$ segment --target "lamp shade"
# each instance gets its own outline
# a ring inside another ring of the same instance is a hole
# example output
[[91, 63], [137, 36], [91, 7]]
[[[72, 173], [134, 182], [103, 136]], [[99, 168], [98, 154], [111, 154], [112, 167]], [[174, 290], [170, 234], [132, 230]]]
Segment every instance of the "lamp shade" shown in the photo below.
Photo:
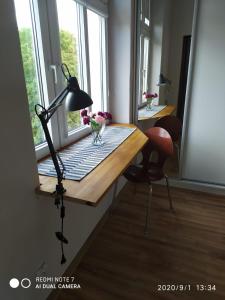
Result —
[[78, 82], [76, 77], [70, 77], [68, 80], [68, 94], [66, 98], [66, 109], [69, 111], [75, 111], [80, 110], [89, 106], [93, 104], [93, 102], [91, 98], [87, 93], [80, 89]]
[[171, 83], [172, 82], [161, 73], [159, 76], [159, 82], [158, 80], [157, 86], [161, 86], [170, 85]]

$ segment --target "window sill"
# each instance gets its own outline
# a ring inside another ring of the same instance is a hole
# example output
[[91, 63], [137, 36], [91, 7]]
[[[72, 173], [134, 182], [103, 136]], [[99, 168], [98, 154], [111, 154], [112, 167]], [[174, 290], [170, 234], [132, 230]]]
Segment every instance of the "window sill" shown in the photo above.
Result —
[[[97, 205], [112, 185], [119, 177], [125, 170], [146, 143], [148, 139], [141, 131], [137, 128], [125, 141], [91, 172], [85, 177], [80, 181], [67, 180], [62, 181], [66, 191], [64, 195], [65, 199], [70, 201], [88, 205], [97, 206]], [[36, 190], [37, 193], [43, 195], [52, 195], [55, 190], [57, 179], [54, 177], [39, 175], [40, 186]], [[131, 124], [115, 124], [122, 126], [137, 127]]]
[[147, 104], [147, 102], [144, 102], [138, 105], [138, 110], [144, 108]]
[[[153, 115], [154, 116], [148, 117], [140, 117], [139, 115], [138, 120], [139, 122], [142, 121], [153, 119], [157, 119], [165, 116], [172, 115], [172, 113], [176, 110], [176, 106], [174, 105], [168, 105], [160, 111]], [[140, 107], [139, 110], [141, 109]]]

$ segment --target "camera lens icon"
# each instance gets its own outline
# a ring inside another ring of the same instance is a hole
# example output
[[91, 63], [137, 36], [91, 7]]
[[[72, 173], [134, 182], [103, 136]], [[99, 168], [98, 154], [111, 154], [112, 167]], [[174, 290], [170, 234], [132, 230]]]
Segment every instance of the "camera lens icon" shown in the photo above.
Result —
[[16, 278], [12, 278], [9, 282], [10, 287], [13, 288], [17, 288], [19, 285], [19, 280]]
[[27, 278], [25, 278], [21, 280], [21, 286], [24, 288], [29, 288], [31, 285], [31, 280]]
[[19, 280], [16, 278], [12, 278], [9, 282], [10, 287], [13, 288], [18, 288], [20, 284], [22, 288], [26, 288], [25, 289], [30, 287], [31, 285], [31, 280], [27, 278], [23, 278], [20, 283]]

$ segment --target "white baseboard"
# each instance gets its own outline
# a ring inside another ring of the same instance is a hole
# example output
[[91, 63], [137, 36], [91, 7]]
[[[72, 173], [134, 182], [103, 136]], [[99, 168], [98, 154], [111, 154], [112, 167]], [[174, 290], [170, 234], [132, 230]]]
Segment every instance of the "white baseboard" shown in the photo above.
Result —
[[[221, 195], [225, 196], [225, 186], [213, 184], [205, 183], [194, 181], [187, 180], [183, 179], [169, 178], [170, 186], [187, 189], [190, 190], [198, 191], [207, 193]], [[165, 181], [163, 180], [162, 180], [158, 182], [157, 183], [165, 185]]]
[[[189, 190], [198, 191], [211, 194], [221, 195], [225, 196], [225, 186], [207, 183], [200, 182], [188, 180], [187, 179], [171, 178], [170, 176], [169, 180], [170, 186], [174, 187], [187, 189]], [[119, 182], [116, 195], [121, 191], [122, 187], [123, 188], [127, 181], [124, 177], [121, 176]], [[164, 179], [153, 183], [158, 184], [165, 185], [165, 181]]]

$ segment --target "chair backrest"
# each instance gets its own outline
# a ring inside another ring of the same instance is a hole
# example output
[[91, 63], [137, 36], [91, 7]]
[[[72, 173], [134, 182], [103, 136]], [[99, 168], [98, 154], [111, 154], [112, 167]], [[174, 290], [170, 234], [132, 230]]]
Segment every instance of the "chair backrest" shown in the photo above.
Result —
[[165, 129], [158, 127], [152, 127], [145, 132], [146, 135], [149, 139], [149, 141], [143, 149], [142, 151], [143, 157], [142, 165], [145, 170], [149, 169], [149, 162], [150, 156], [152, 152], [157, 152], [158, 156], [156, 164], [159, 168], [163, 168], [163, 166], [167, 158], [173, 154], [173, 143], [172, 139], [170, 135]]
[[163, 128], [168, 131], [171, 137], [174, 142], [178, 141], [181, 135], [182, 131], [182, 125], [180, 120], [175, 116], [168, 115], [168, 116], [163, 117], [157, 120], [154, 126]]

